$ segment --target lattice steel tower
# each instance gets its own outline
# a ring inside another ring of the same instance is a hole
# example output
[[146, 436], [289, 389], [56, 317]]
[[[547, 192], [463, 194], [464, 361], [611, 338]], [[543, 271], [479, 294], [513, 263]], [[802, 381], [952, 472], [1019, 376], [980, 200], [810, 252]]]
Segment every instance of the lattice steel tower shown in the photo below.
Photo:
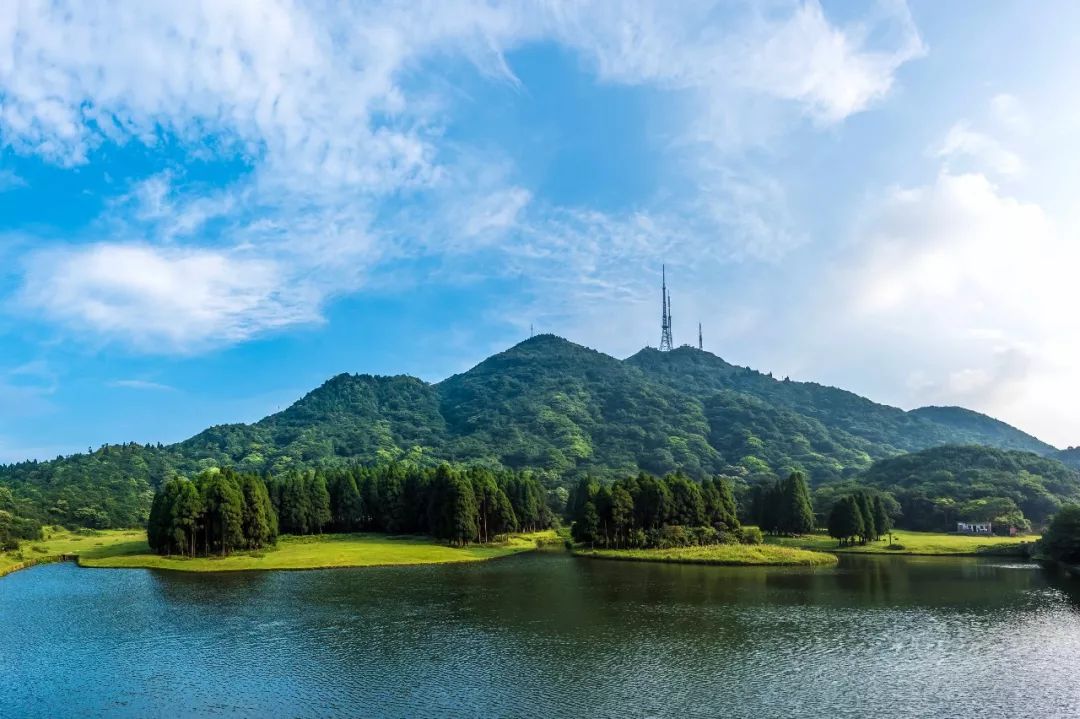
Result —
[[660, 351], [669, 351], [673, 349], [672, 328], [672, 322], [670, 302], [670, 297], [666, 285], [666, 266], [662, 266], [662, 334], [660, 344]]

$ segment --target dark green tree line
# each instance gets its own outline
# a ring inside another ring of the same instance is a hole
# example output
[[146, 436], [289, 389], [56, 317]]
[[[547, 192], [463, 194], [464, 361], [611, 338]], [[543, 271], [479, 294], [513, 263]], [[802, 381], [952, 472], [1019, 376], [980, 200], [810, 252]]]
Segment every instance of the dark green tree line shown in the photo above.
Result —
[[568, 508], [573, 521], [572, 533], [574, 540], [598, 546], [618, 548], [637, 547], [658, 547], [738, 541], [739, 522], [737, 518], [735, 499], [730, 481], [725, 478], [715, 478], [697, 482], [678, 473], [659, 478], [644, 474], [619, 480], [607, 486], [591, 478], [582, 479], [571, 494]]
[[761, 530], [766, 533], [791, 536], [805, 534], [814, 531], [816, 522], [809, 490], [804, 476], [799, 472], [792, 472], [785, 480], [759, 485], [754, 488], [751, 500], [751, 515]]
[[235, 550], [258, 549], [275, 543], [278, 532], [278, 519], [270, 500], [266, 485], [261, 478], [253, 475], [241, 475], [229, 468], [222, 470], [207, 470], [194, 481], [181, 478], [171, 479], [154, 496], [147, 525], [147, 539], [152, 550], [161, 554], [179, 554], [189, 556], [217, 554], [224, 556]]

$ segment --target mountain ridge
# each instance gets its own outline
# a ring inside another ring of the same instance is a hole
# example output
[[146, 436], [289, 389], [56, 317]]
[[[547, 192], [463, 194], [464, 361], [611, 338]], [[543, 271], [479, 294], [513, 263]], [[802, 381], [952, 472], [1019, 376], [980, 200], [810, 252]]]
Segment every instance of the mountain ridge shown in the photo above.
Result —
[[[0, 483], [17, 485], [44, 504], [54, 503], [67, 483], [113, 482], [140, 497], [172, 475], [195, 473], [212, 466], [234, 466], [243, 471], [279, 473], [306, 468], [401, 461], [429, 464], [445, 461], [539, 471], [550, 485], [566, 484], [586, 475], [612, 479], [644, 471], [657, 475], [679, 470], [698, 478], [721, 473], [755, 482], [800, 469], [815, 486], [854, 478], [876, 461], [938, 446], [972, 444], [1058, 456], [1056, 448], [993, 418], [960, 408], [923, 408], [907, 412], [835, 387], [775, 378], [694, 348], [684, 347], [665, 353], [648, 347], [623, 360], [552, 335], [538, 335], [491, 356], [466, 371], [433, 384], [407, 375], [338, 374], [284, 409], [250, 424], [218, 424], [171, 446], [111, 445], [91, 454], [0, 467]], [[118, 516], [130, 517], [133, 510], [127, 505]], [[92, 492], [98, 507], [101, 493]]]

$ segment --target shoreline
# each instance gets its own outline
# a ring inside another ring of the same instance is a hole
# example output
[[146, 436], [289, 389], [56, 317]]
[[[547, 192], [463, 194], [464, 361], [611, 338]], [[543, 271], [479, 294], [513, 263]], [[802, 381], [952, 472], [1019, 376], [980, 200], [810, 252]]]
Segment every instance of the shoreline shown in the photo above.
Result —
[[692, 564], [708, 566], [749, 567], [819, 567], [834, 566], [839, 561], [836, 555], [825, 552], [779, 547], [772, 545], [726, 545], [722, 544], [668, 549], [592, 549], [573, 547], [569, 550], [572, 555], [591, 559], [678, 564]]
[[[487, 561], [538, 550], [545, 545], [559, 541], [554, 530], [511, 535], [504, 542], [454, 547], [424, 537], [408, 535], [352, 534], [332, 534], [297, 537], [284, 535], [274, 547], [266, 550], [236, 553], [225, 557], [168, 557], [150, 553], [140, 532], [128, 530], [107, 530], [91, 535], [78, 535], [62, 532], [24, 548], [23, 552], [51, 544], [63, 544], [65, 551], [54, 551], [13, 563], [0, 569], [0, 578], [37, 565], [72, 560], [82, 569], [145, 569], [197, 573], [222, 573], [246, 571], [300, 571], [350, 568], [423, 566], [441, 564], [459, 564]], [[87, 540], [97, 540], [92, 547], [84, 544], [72, 549], [72, 544], [83, 543]]]

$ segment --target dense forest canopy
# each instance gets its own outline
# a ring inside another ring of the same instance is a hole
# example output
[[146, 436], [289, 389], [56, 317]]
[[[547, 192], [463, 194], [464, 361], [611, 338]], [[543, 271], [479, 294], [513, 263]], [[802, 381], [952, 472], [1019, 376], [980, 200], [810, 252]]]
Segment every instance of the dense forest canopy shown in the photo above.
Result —
[[1064, 502], [1080, 502], [1080, 474], [1057, 461], [1030, 453], [971, 446], [949, 446], [930, 449], [877, 462], [859, 478], [860, 484], [886, 491], [898, 501], [902, 528], [941, 531], [955, 529], [957, 521], [989, 521], [1001, 525], [1027, 529], [1030, 525], [1043, 526]]
[[555, 522], [552, 499], [529, 472], [493, 472], [483, 467], [455, 468], [443, 463], [434, 469], [396, 464], [345, 469], [294, 471], [278, 478], [239, 473], [230, 468], [205, 470], [194, 480], [171, 478], [153, 497], [147, 528], [148, 543], [157, 553], [196, 556], [260, 549], [275, 543], [279, 531], [297, 535], [365, 531], [399, 534], [426, 534], [458, 545], [491, 541], [510, 532], [543, 530]]
[[[878, 471], [875, 461], [946, 444], [967, 443], [1073, 458], [1002, 422], [959, 408], [926, 408], [909, 412], [878, 404], [841, 389], [782, 379], [731, 364], [707, 352], [687, 347], [663, 353], [648, 348], [623, 361], [550, 335], [540, 335], [493, 356], [468, 371], [433, 385], [407, 376], [338, 375], [285, 410], [255, 423], [214, 426], [174, 446], [123, 444], [45, 462], [31, 461], [0, 467], [0, 485], [9, 488], [24, 520], [89, 527], [137, 526], [146, 521], [154, 492], [176, 477], [194, 478], [213, 467], [235, 467], [239, 473], [280, 476], [311, 470], [327, 471], [392, 463], [431, 469], [443, 463], [517, 471], [528, 469], [545, 490], [573, 486], [584, 476], [608, 482], [643, 472], [658, 476], [679, 472], [696, 481], [723, 474], [733, 482], [736, 496], [745, 500], [753, 487], [772, 484], [799, 471], [818, 496], [829, 500], [844, 483], [867, 481], [911, 493], [918, 481]], [[922, 488], [931, 502], [946, 495], [959, 503], [994, 497], [1010, 498], [1031, 522], [1041, 522], [1056, 504], [1075, 496], [1077, 474], [1048, 459], [1025, 469], [1046, 492], [1031, 487], [1028, 476], [999, 474], [988, 494], [985, 476], [964, 474], [956, 483]], [[940, 527], [955, 513], [949, 508], [921, 523]], [[921, 476], [920, 457], [905, 471]], [[821, 523], [830, 506], [815, 506]], [[972, 476], [977, 478], [974, 489], [962, 486]]]

